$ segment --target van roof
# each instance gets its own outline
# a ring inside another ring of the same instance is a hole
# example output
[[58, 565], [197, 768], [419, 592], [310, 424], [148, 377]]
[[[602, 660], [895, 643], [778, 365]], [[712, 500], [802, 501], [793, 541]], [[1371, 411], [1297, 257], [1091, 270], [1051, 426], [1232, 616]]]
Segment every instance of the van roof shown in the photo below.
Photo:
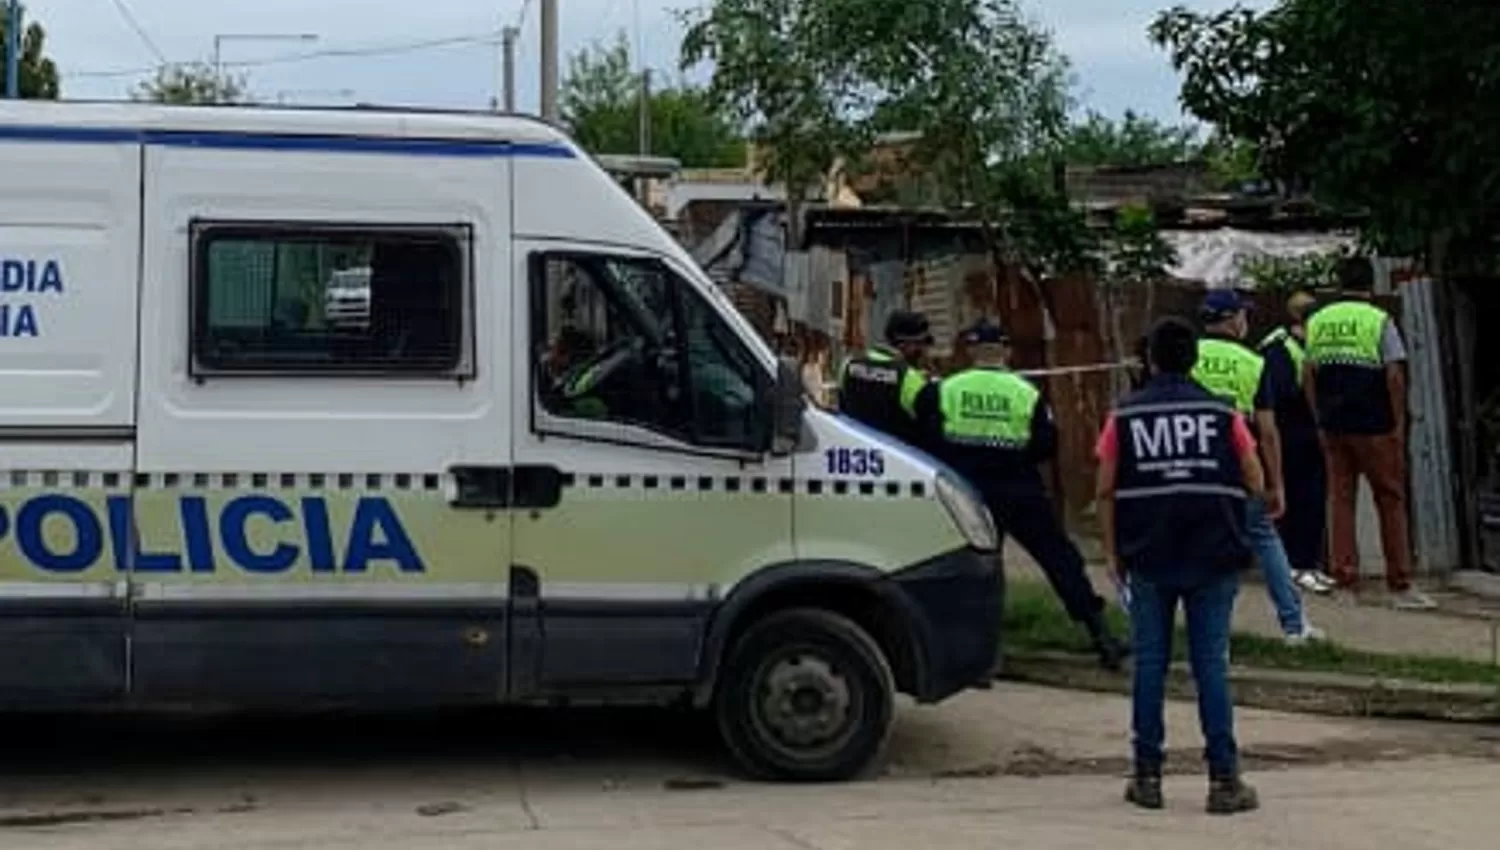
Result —
[[530, 144], [569, 145], [567, 134], [541, 120], [529, 116], [488, 112], [356, 106], [352, 107], [248, 106], [182, 106], [132, 102], [117, 102], [0, 100], [0, 126], [108, 131], [264, 135], [300, 135], [501, 142], [510, 141]]

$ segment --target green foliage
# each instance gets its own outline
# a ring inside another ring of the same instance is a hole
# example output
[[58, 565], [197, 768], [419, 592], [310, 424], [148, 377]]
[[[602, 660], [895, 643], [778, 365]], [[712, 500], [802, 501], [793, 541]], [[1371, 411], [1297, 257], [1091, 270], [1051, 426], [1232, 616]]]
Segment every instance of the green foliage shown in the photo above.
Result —
[[1426, 0], [1282, 0], [1264, 13], [1241, 8], [1205, 14], [1178, 7], [1160, 15], [1150, 31], [1183, 76], [1181, 101], [1193, 115], [1257, 146], [1267, 174], [1297, 186], [1310, 185], [1320, 201], [1370, 212], [1369, 238], [1384, 250], [1440, 253], [1447, 243], [1477, 252], [1500, 223], [1500, 210], [1494, 203], [1500, 184], [1500, 20], [1492, 5], [1471, 0], [1437, 3]]
[[163, 66], [157, 70], [153, 78], [138, 85], [132, 93], [134, 100], [180, 105], [207, 105], [245, 103], [249, 101], [246, 77], [222, 71], [210, 64], [204, 63], [187, 64]]
[[[60, 92], [59, 75], [55, 63], [45, 55], [46, 32], [40, 23], [33, 22], [25, 26], [21, 34], [18, 93], [22, 99], [58, 99]], [[4, 5], [0, 3], [0, 92], [4, 91], [8, 84], [6, 73], [8, 63], [5, 49], [8, 44], [8, 28], [9, 18]]]
[[771, 181], [784, 183], [794, 204], [830, 172], [844, 155], [863, 151], [872, 137], [858, 77], [844, 55], [853, 34], [842, 33], [825, 0], [714, 0], [712, 5], [682, 14], [687, 30], [682, 47], [681, 65], [685, 69], [707, 62], [714, 66], [708, 93], [711, 102], [724, 105], [748, 130], [761, 149], [760, 167]]
[[1114, 121], [1096, 112], [1091, 112], [1068, 130], [1063, 152], [1067, 161], [1071, 165], [1140, 167], [1176, 163], [1194, 159], [1203, 152], [1198, 129], [1190, 126], [1176, 126], [1127, 110], [1121, 121]]
[[1218, 189], [1233, 189], [1261, 181], [1262, 177], [1259, 165], [1259, 151], [1256, 144], [1245, 140], [1232, 138], [1222, 133], [1215, 133], [1202, 148], [1201, 154], [1206, 162], [1210, 178]]
[[1245, 256], [1237, 261], [1238, 271], [1256, 290], [1281, 293], [1288, 293], [1300, 290], [1310, 291], [1335, 286], [1338, 262], [1346, 255], [1341, 251], [1328, 251], [1293, 257], [1263, 256]]
[[943, 207], [979, 223], [996, 262], [1015, 258], [1023, 246], [1050, 246], [1049, 264], [1063, 266], [1083, 254], [1081, 222], [1050, 187], [1049, 164], [1061, 152], [1069, 109], [1067, 63], [1046, 32], [1025, 19], [1015, 0], [718, 0], [691, 18], [683, 56], [685, 67], [710, 60], [714, 65], [710, 93], [734, 107], [766, 151], [769, 176], [786, 183], [793, 195], [813, 185], [842, 160], [857, 161], [878, 134], [900, 130], [913, 138], [901, 164], [905, 183], [890, 189], [889, 196]]
[[[597, 44], [570, 57], [568, 72], [560, 91], [560, 109], [576, 139], [586, 150], [601, 154], [638, 152], [641, 78], [633, 69], [626, 35], [620, 33], [612, 46]], [[732, 117], [713, 103], [705, 91], [680, 83], [652, 91], [648, 107], [650, 120], [650, 154], [676, 158], [685, 167], [733, 167], [745, 164], [745, 141]]]
[[1163, 239], [1151, 210], [1143, 206], [1127, 206], [1118, 211], [1105, 245], [1107, 274], [1113, 283], [1120, 284], [1138, 284], [1156, 281], [1168, 277], [1168, 270], [1178, 259], [1175, 249]]

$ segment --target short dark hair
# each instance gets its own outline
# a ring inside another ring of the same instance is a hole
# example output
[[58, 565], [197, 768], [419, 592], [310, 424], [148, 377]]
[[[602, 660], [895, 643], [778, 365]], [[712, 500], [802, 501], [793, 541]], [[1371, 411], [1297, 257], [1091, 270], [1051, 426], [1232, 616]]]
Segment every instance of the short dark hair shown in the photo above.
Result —
[[1150, 331], [1148, 339], [1149, 358], [1153, 372], [1180, 375], [1188, 375], [1195, 365], [1197, 358], [1197, 333], [1192, 324], [1180, 317], [1168, 316], [1156, 321]]

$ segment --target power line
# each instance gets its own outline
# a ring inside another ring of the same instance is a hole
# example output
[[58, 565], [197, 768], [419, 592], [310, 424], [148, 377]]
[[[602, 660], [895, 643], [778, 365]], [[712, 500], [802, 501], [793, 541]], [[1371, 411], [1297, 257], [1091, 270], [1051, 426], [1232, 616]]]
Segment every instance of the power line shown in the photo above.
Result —
[[[347, 48], [334, 48], [292, 53], [253, 60], [226, 61], [222, 63], [224, 67], [249, 68], [295, 63], [327, 58], [353, 58], [399, 54], [452, 46], [498, 44], [503, 36], [500, 31], [478, 35], [454, 36], [388, 45]], [[62, 75], [71, 78], [112, 78], [138, 76], [155, 72], [158, 68], [152, 67], [67, 72]], [[189, 62], [163, 63], [177, 66], [193, 64]]]
[[162, 64], [168, 64], [165, 55], [136, 18], [125, 0], [112, 0], [113, 5], [127, 24], [136, 34], [151, 54]]

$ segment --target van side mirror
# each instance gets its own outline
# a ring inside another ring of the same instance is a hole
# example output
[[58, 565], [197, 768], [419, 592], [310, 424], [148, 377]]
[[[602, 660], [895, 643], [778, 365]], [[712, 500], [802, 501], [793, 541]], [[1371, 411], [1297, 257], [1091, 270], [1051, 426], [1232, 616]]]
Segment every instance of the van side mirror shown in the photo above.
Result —
[[797, 363], [792, 358], [778, 358], [776, 379], [769, 389], [770, 451], [772, 455], [786, 455], [794, 451], [801, 441], [807, 404], [806, 393]]

